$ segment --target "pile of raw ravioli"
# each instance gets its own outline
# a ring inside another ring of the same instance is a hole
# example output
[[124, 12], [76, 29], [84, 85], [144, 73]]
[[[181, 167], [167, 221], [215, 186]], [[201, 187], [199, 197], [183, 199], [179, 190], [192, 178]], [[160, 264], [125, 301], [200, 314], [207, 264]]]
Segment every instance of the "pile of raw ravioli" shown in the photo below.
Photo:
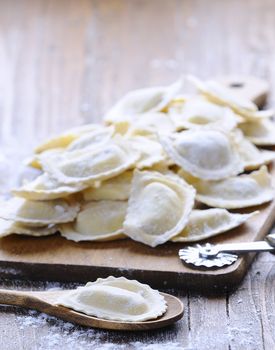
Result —
[[154, 247], [167, 241], [182, 242], [198, 241], [227, 231], [240, 225], [255, 215], [255, 211], [247, 214], [233, 213], [227, 210], [257, 206], [272, 200], [274, 195], [271, 178], [266, 165], [275, 158], [275, 152], [258, 148], [275, 144], [275, 128], [271, 119], [272, 111], [268, 110], [260, 111], [252, 101], [244, 99], [227, 88], [214, 81], [203, 82], [193, 77], [189, 79], [198, 90], [195, 95], [183, 95], [181, 80], [169, 86], [147, 88], [130, 92], [115, 104], [105, 115], [103, 124], [91, 124], [72, 129], [38, 146], [30, 163], [34, 167], [41, 169], [41, 174], [34, 180], [12, 191], [14, 196], [0, 206], [0, 235], [5, 236], [13, 233], [37, 236], [44, 236], [59, 232], [65, 238], [75, 241], [99, 241], [129, 238]]

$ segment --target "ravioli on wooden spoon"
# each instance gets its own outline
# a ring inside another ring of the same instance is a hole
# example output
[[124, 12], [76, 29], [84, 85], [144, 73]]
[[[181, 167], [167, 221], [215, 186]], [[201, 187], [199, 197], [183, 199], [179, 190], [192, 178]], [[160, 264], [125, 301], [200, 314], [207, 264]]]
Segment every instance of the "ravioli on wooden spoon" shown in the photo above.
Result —
[[154, 290], [150, 287], [135, 280], [130, 280], [123, 277], [116, 278], [111, 276], [105, 279], [99, 278], [94, 282], [89, 282], [83, 287], [79, 287], [75, 290], [63, 294], [56, 302], [57, 305], [62, 305], [89, 315], [109, 320], [138, 322], [155, 319], [165, 313], [167, 306], [164, 297], [156, 290]]

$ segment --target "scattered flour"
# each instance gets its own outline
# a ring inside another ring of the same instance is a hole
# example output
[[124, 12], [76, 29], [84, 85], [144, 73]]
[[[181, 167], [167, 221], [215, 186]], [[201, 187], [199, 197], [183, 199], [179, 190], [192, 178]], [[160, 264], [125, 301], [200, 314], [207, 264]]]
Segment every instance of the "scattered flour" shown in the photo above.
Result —
[[[250, 328], [228, 327], [228, 338], [231, 344], [237, 346], [237, 348], [244, 349], [255, 349], [251, 346], [255, 345], [255, 339], [253, 333], [251, 332], [251, 328]], [[240, 343], [240, 339], [242, 339], [241, 341]]]
[[[35, 329], [39, 329], [41, 333], [46, 332], [44, 336], [40, 338], [40, 343], [38, 343], [37, 348], [42, 350], [55, 350], [59, 349], [74, 350], [90, 349], [97, 350], [125, 350], [129, 349], [134, 350], [181, 350], [183, 349], [182, 345], [177, 342], [156, 343], [144, 344], [141, 342], [130, 342], [123, 344], [123, 340], [118, 333], [118, 341], [120, 339], [122, 344], [117, 344], [116, 341], [110, 343], [107, 339], [109, 336], [107, 331], [99, 330], [77, 326], [71, 323], [63, 321], [45, 314], [31, 310], [22, 315], [16, 316], [16, 321], [19, 325], [19, 329], [23, 332], [30, 327]], [[112, 337], [116, 338], [112, 332]]]

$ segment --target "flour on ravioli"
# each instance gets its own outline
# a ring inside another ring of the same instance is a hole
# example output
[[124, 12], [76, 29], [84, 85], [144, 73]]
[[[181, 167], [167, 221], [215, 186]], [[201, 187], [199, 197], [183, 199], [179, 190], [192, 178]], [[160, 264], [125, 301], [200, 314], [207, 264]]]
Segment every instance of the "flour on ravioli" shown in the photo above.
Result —
[[97, 147], [94, 149], [88, 149], [78, 150], [62, 154], [62, 155], [48, 159], [44, 159], [42, 163], [44, 170], [49, 173], [50, 176], [65, 184], [78, 184], [76, 183], [92, 184], [96, 181], [101, 181], [115, 176], [134, 166], [140, 155], [137, 151], [135, 151], [127, 141], [119, 138], [110, 142]]
[[235, 175], [243, 171], [243, 164], [237, 152], [236, 146], [230, 136], [218, 130], [189, 130], [179, 133], [165, 136], [161, 136], [160, 140], [167, 154], [173, 159], [176, 164], [194, 176], [199, 178], [215, 180], [225, 178], [232, 175]]
[[168, 104], [174, 96], [178, 93], [182, 86], [182, 81], [178, 81], [168, 86], [153, 87], [142, 89], [132, 91], [128, 93], [111, 108], [107, 113], [104, 119], [106, 122], [111, 124], [123, 121], [129, 122], [132, 116], [138, 115], [149, 112], [159, 112], [163, 110]]
[[213, 208], [215, 209], [195, 210], [191, 212], [189, 220], [186, 226], [180, 234], [172, 238], [172, 242], [193, 242], [198, 241], [223, 233], [239, 226], [259, 212], [255, 212], [248, 214], [229, 213], [226, 209]]
[[197, 192], [196, 197], [197, 200], [209, 206], [230, 209], [242, 208], [259, 205], [271, 201], [274, 197], [274, 189], [272, 186], [272, 178], [268, 171], [266, 166], [262, 166], [260, 169], [251, 173], [225, 179], [218, 181], [198, 181], [193, 184], [196, 188]]
[[165, 299], [158, 291], [153, 289], [147, 285], [134, 280], [130, 280], [123, 277], [117, 277], [110, 276], [104, 279], [100, 278], [93, 282], [88, 282], [84, 287], [79, 287], [75, 290], [71, 290], [66, 293], [62, 293], [62, 296], [57, 299], [56, 304], [61, 305], [86, 314], [92, 316], [104, 319], [126, 322], [140, 322], [155, 319], [165, 313], [167, 307]]
[[174, 123], [178, 130], [185, 129], [191, 129], [214, 128], [229, 131], [236, 127], [239, 121], [239, 119], [229, 108], [217, 105], [206, 100], [200, 97], [194, 97], [181, 104], [176, 105], [169, 109], [169, 115]]
[[195, 190], [176, 175], [165, 174], [149, 171], [140, 171], [136, 170], [134, 174], [127, 212], [126, 218], [124, 224], [124, 233], [128, 236], [135, 240], [154, 247], [165, 242], [182, 231], [186, 224], [194, 204]]
[[112, 240], [124, 237], [122, 228], [126, 213], [127, 206], [127, 202], [121, 201], [109, 201], [100, 201], [88, 202], [83, 205], [74, 222], [67, 224], [60, 225], [59, 230], [62, 236], [66, 238], [77, 242], [82, 241]]
[[14, 197], [10, 199], [1, 203], [0, 210], [0, 218], [8, 220], [12, 220], [17, 222], [21, 224], [25, 224], [29, 226], [43, 226], [51, 224], [69, 222], [74, 220], [79, 210], [79, 205], [76, 203], [71, 203], [61, 199], [48, 201], [31, 201], [27, 200], [18, 197]]

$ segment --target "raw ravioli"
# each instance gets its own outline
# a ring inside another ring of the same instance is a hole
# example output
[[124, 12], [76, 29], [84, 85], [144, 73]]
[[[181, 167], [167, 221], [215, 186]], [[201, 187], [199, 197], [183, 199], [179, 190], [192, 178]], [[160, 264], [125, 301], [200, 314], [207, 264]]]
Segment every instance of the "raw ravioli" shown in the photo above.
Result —
[[230, 213], [226, 209], [222, 209], [214, 208], [215, 209], [197, 210], [192, 210], [188, 223], [182, 232], [178, 235], [172, 238], [172, 241], [177, 242], [193, 242], [202, 240], [225, 232], [237, 227], [244, 223], [258, 212], [253, 212], [249, 214]]
[[30, 226], [43, 226], [51, 224], [62, 223], [69, 222], [74, 220], [79, 210], [79, 203], [70, 203], [66, 201], [61, 199], [57, 200], [45, 201], [29, 201], [22, 198], [17, 197], [13, 197], [7, 201], [2, 202], [0, 208], [0, 218], [16, 221], [17, 223], [24, 224]]
[[272, 186], [272, 179], [267, 170], [267, 166], [262, 166], [259, 170], [251, 173], [238, 176], [219, 181], [203, 181], [201, 180], [193, 183], [197, 190], [196, 199], [201, 202], [210, 206], [231, 209], [243, 208], [262, 204], [271, 201], [274, 197], [274, 190]]
[[199, 178], [210, 180], [216, 180], [225, 178], [229, 176], [235, 175], [243, 171], [243, 164], [237, 152], [236, 146], [230, 136], [218, 130], [189, 130], [167, 136], [162, 136], [160, 140], [165, 150], [175, 163], [186, 171]]
[[65, 184], [80, 184], [78, 183], [92, 184], [96, 181], [101, 181], [115, 176], [134, 166], [140, 155], [137, 151], [135, 151], [127, 141], [119, 139], [97, 147], [93, 150], [85, 149], [67, 153], [64, 153], [54, 158], [52, 157], [47, 160], [43, 159], [42, 165], [44, 170], [49, 173], [50, 176]]
[[93, 148], [99, 145], [106, 143], [111, 140], [112, 137], [114, 133], [114, 127], [111, 126], [109, 127], [95, 129], [91, 131], [84, 134], [75, 140], [68, 146], [66, 150], [69, 151], [73, 151], [82, 149], [87, 148]]
[[130, 143], [135, 150], [140, 153], [140, 157], [136, 163], [136, 168], [141, 169], [146, 167], [150, 167], [158, 163], [162, 162], [166, 160], [166, 156], [163, 149], [162, 145], [157, 141], [151, 138], [146, 137], [142, 136], [132, 136], [134, 137], [129, 137], [128, 139]]
[[46, 173], [44, 173], [31, 182], [27, 183], [21, 187], [12, 191], [12, 193], [16, 195], [24, 198], [30, 200], [50, 200], [67, 197], [68, 195], [79, 192], [88, 186], [80, 183], [72, 185], [67, 184], [63, 184], [52, 178]]
[[150, 135], [160, 133], [169, 133], [175, 131], [175, 127], [167, 113], [155, 112], [147, 112], [149, 113], [144, 113], [137, 116], [131, 118], [129, 122], [129, 128], [127, 132], [128, 135], [136, 135], [143, 136]]
[[179, 104], [169, 109], [169, 114], [176, 127], [178, 130], [185, 129], [191, 129], [214, 128], [229, 131], [236, 127], [239, 119], [229, 108], [217, 105], [210, 102], [202, 98], [196, 97], [189, 100], [182, 104]]
[[260, 121], [254, 122], [253, 121], [242, 123], [239, 126], [239, 127], [247, 138], [256, 145], [265, 146], [271, 146], [275, 145], [275, 123], [269, 119], [265, 119]]
[[236, 113], [242, 116], [247, 120], [257, 120], [270, 117], [274, 115], [274, 110], [265, 110], [259, 111], [257, 106], [253, 102], [238, 95], [228, 88], [222, 85], [215, 81], [209, 81], [203, 82], [198, 79], [194, 77], [189, 77], [189, 79], [198, 89], [201, 93], [211, 101], [218, 104], [229, 107]]
[[59, 226], [59, 230], [62, 236], [66, 238], [77, 242], [82, 241], [108, 240], [112, 240], [124, 237], [122, 228], [126, 213], [127, 206], [127, 202], [119, 201], [97, 201], [95, 202], [89, 202], [84, 204], [77, 216], [76, 220], [72, 223], [64, 224]]
[[65, 148], [70, 145], [73, 141], [83, 134], [94, 130], [98, 130], [103, 128], [104, 127], [98, 124], [87, 124], [85, 125], [79, 126], [71, 129], [63, 133], [52, 138], [47, 140], [38, 146], [36, 147], [35, 151], [36, 153], [40, 153], [50, 149], [61, 148]]
[[194, 204], [195, 190], [176, 175], [165, 174], [149, 171], [140, 171], [136, 170], [134, 174], [127, 212], [126, 218], [124, 224], [124, 233], [128, 236], [135, 240], [154, 247], [167, 241], [181, 232], [187, 223]]
[[167, 306], [164, 297], [158, 291], [153, 289], [149, 286], [141, 283], [135, 280], [130, 280], [123, 277], [117, 278], [110, 276], [104, 279], [99, 278], [94, 282], [89, 282], [83, 287], [79, 287], [75, 290], [69, 291], [67, 295], [61, 297], [57, 300], [56, 304], [65, 306], [77, 311], [100, 318], [119, 321], [138, 322], [154, 319], [165, 313]]
[[39, 237], [42, 236], [47, 236], [56, 233], [58, 230], [57, 226], [53, 224], [50, 224], [46, 226], [38, 226], [40, 227], [24, 225], [11, 220], [7, 220], [0, 218], [0, 238], [13, 234], [19, 234], [33, 236]]
[[37, 154], [35, 154], [31, 157], [25, 160], [25, 164], [34, 168], [39, 169], [37, 170], [42, 170], [42, 166], [41, 163], [43, 159], [47, 159], [53, 156], [55, 156], [64, 152], [64, 148], [52, 148]]
[[178, 93], [182, 86], [182, 81], [178, 81], [173, 84], [168, 86], [146, 88], [132, 91], [128, 93], [111, 108], [107, 113], [104, 119], [108, 123], [115, 123], [123, 121], [129, 122], [133, 116], [138, 115], [149, 112], [159, 112], [163, 110], [177, 93]]
[[275, 159], [275, 152], [267, 150], [259, 150], [255, 145], [245, 138], [240, 130], [236, 130], [233, 135], [237, 148], [240, 157], [244, 165], [245, 170], [253, 170], [258, 168], [262, 165], [267, 164], [271, 162]]

